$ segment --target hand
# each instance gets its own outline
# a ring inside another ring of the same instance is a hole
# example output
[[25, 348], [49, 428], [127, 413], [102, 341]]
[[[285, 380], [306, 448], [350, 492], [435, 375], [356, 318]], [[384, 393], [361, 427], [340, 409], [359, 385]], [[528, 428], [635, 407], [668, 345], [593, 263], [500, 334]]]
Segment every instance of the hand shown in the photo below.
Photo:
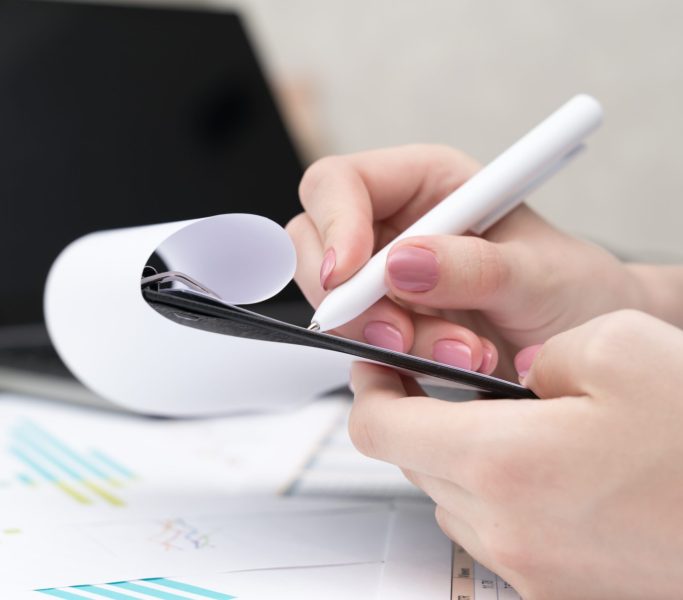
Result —
[[683, 414], [681, 357], [683, 353], [683, 331], [637, 311], [622, 311], [596, 319], [550, 339], [537, 353], [525, 381], [543, 400], [451, 403], [424, 397], [405, 397], [421, 393], [416, 384], [383, 367], [360, 363], [354, 366], [352, 381], [356, 396], [350, 422], [351, 438], [362, 453], [401, 466], [408, 478], [436, 501], [436, 517], [442, 529], [471, 553], [473, 557], [509, 581], [525, 599], [681, 598], [683, 585]]
[[[545, 341], [549, 336], [603, 313], [627, 307], [641, 307], [642, 290], [631, 271], [603, 249], [560, 233], [523, 204], [485, 233], [483, 238], [472, 236], [432, 236], [405, 240], [394, 246], [387, 263], [386, 279], [391, 293], [336, 333], [464, 368], [490, 373], [496, 366], [499, 350], [509, 358], [520, 348]], [[316, 307], [328, 291], [349, 278], [377, 251], [475, 173], [479, 167], [473, 159], [448, 147], [416, 145], [323, 159], [307, 169], [299, 190], [305, 211], [287, 225], [298, 254], [297, 282], [312, 305]], [[507, 359], [508, 371], [498, 370], [502, 376], [514, 374]]]

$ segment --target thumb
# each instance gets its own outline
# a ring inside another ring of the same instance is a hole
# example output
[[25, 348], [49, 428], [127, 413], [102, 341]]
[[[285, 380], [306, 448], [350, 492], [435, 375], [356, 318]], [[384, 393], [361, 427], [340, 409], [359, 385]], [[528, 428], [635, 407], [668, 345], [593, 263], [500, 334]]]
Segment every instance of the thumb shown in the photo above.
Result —
[[390, 251], [386, 266], [386, 283], [395, 296], [408, 302], [439, 309], [485, 309], [497, 307], [513, 289], [532, 289], [536, 285], [530, 270], [519, 269], [513, 247], [500, 245], [478, 237], [441, 235], [410, 238], [397, 243]]
[[582, 370], [582, 366], [586, 358], [584, 354], [587, 330], [583, 327], [579, 327], [553, 337], [544, 344], [531, 346], [523, 349], [516, 355], [514, 362], [522, 384], [534, 391], [539, 398], [554, 398], [566, 396], [581, 396], [585, 394], [582, 382], [585, 374]]
[[[570, 395], [599, 395], [607, 390], [615, 391], [637, 389], [646, 373], [653, 373], [662, 368], [662, 348], [683, 349], [683, 337], [678, 329], [651, 316], [634, 310], [619, 310], [593, 319], [577, 327], [550, 338], [533, 356], [524, 383], [542, 398], [552, 398]], [[521, 350], [516, 360], [516, 366], [527, 366], [529, 352], [534, 352], [533, 348]]]

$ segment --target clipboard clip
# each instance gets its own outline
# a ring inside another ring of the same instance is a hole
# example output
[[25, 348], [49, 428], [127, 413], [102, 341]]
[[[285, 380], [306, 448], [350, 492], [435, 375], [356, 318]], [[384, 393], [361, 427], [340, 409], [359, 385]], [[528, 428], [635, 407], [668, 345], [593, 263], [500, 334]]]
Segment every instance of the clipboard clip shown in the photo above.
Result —
[[186, 274], [178, 271], [173, 271], [157, 272], [155, 268], [148, 265], [144, 267], [141, 280], [141, 288], [144, 289], [148, 288], [158, 290], [161, 285], [165, 283], [181, 283], [192, 290], [209, 296], [222, 302], [222, 298], [208, 287]]

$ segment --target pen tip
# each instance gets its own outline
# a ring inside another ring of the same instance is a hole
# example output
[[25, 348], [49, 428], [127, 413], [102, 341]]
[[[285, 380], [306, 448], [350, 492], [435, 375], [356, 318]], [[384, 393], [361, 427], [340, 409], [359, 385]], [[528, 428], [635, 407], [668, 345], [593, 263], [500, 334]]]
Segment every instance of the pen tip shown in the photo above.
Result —
[[319, 332], [321, 328], [320, 329], [320, 325], [317, 322], [313, 321], [310, 324], [307, 329], [310, 331]]

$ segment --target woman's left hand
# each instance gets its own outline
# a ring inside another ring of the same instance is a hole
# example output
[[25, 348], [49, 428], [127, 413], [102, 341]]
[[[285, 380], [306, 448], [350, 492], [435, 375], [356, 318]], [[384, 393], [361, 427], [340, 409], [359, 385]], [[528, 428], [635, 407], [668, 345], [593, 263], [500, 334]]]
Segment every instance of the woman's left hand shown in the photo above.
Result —
[[362, 453], [400, 466], [410, 481], [424, 490], [437, 503], [436, 516], [441, 528], [479, 561], [511, 583], [525, 599], [654, 598], [683, 598], [683, 331], [636, 311], [622, 311], [594, 319], [579, 327], [553, 337], [532, 358], [532, 349], [521, 360], [532, 363], [524, 382], [543, 400], [495, 400], [452, 403], [426, 397], [415, 383], [384, 367], [361, 363], [354, 365], [352, 382], [356, 397], [350, 421], [351, 438]]

